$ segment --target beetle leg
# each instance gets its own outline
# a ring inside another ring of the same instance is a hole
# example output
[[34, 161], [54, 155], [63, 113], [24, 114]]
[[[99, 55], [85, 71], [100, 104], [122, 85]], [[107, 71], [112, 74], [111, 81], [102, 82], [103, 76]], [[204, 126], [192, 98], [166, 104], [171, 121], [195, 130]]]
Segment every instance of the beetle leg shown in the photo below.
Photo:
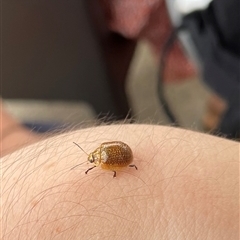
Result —
[[86, 174], [91, 170], [97, 166], [94, 166], [90, 168], [86, 171], [85, 170], [85, 174]]
[[129, 165], [129, 167], [135, 167], [136, 170], [138, 170], [137, 166], [133, 164], [134, 165]]
[[114, 172], [113, 177], [114, 179], [116, 176], [116, 171], [112, 171]]

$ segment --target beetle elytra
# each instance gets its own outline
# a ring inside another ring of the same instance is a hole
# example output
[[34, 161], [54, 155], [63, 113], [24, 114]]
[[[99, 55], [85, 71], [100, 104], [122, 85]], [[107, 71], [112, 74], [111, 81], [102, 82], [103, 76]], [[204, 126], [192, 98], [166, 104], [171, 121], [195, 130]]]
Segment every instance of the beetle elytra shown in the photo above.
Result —
[[[137, 166], [133, 164], [131, 164], [133, 160], [133, 154], [131, 149], [127, 144], [120, 141], [113, 141], [111, 142], [105, 142], [100, 145], [96, 150], [89, 154], [86, 153], [77, 143], [73, 142], [76, 146], [77, 146], [84, 152], [88, 155], [88, 160], [89, 162], [94, 164], [94, 166], [90, 168], [85, 172], [86, 174], [91, 170], [96, 167], [101, 166], [102, 169], [110, 170], [114, 172], [113, 178], [114, 177], [116, 177], [116, 170], [120, 169], [124, 167], [134, 167], [137, 171]], [[82, 164], [83, 163], [76, 165], [74, 168]]]

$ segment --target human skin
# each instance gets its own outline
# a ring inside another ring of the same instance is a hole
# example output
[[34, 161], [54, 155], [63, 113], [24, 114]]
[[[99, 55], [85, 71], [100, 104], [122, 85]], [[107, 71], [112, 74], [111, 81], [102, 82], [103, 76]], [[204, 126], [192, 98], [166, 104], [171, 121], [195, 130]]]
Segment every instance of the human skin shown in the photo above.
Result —
[[[2, 239], [12, 240], [19, 239], [142, 239], [184, 239], [234, 240], [239, 238], [239, 143], [225, 139], [176, 128], [150, 125], [121, 124], [89, 128], [67, 133], [44, 140], [17, 151], [2, 158], [2, 206], [1, 227]], [[117, 171], [117, 177], [113, 179], [113, 173], [98, 167], [85, 174], [86, 170], [93, 165], [86, 163], [87, 158], [86, 154], [74, 145], [73, 141], [78, 143], [88, 153], [93, 152], [103, 141], [124, 141], [131, 147], [138, 170], [127, 168]], [[73, 169], [78, 163], [84, 163]]]

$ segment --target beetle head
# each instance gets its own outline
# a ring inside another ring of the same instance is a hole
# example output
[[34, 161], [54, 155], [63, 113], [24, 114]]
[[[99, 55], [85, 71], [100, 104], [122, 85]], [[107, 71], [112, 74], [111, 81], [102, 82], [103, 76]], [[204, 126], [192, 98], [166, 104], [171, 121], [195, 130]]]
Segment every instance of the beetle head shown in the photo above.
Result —
[[94, 154], [92, 153], [90, 153], [88, 157], [88, 161], [91, 163], [94, 163], [95, 161]]
[[90, 153], [88, 157], [88, 161], [91, 163], [94, 163], [96, 167], [97, 166], [100, 164], [100, 160], [98, 152], [92, 152], [94, 153]]

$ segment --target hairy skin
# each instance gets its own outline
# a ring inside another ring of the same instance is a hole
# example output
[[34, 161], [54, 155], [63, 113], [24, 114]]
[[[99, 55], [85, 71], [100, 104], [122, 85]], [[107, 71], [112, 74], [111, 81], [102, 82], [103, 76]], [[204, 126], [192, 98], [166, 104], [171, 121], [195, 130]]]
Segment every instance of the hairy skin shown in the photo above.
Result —
[[[184, 239], [234, 240], [239, 238], [239, 144], [235, 142], [186, 130], [167, 127], [147, 125], [112, 125], [85, 129], [56, 136], [19, 150], [2, 158], [1, 226], [2, 240], [27, 239], [153, 239]], [[85, 163], [71, 171], [72, 167], [87, 160], [87, 155], [74, 145], [73, 141], [78, 143], [85, 151], [89, 153], [96, 149], [103, 141], [124, 141], [132, 148], [134, 156], [134, 163], [138, 168], [138, 172], [133, 168], [125, 168], [117, 172], [117, 177], [113, 179], [111, 171], [104, 170], [99, 167], [91, 170], [87, 175], [83, 172], [93, 165]]]

